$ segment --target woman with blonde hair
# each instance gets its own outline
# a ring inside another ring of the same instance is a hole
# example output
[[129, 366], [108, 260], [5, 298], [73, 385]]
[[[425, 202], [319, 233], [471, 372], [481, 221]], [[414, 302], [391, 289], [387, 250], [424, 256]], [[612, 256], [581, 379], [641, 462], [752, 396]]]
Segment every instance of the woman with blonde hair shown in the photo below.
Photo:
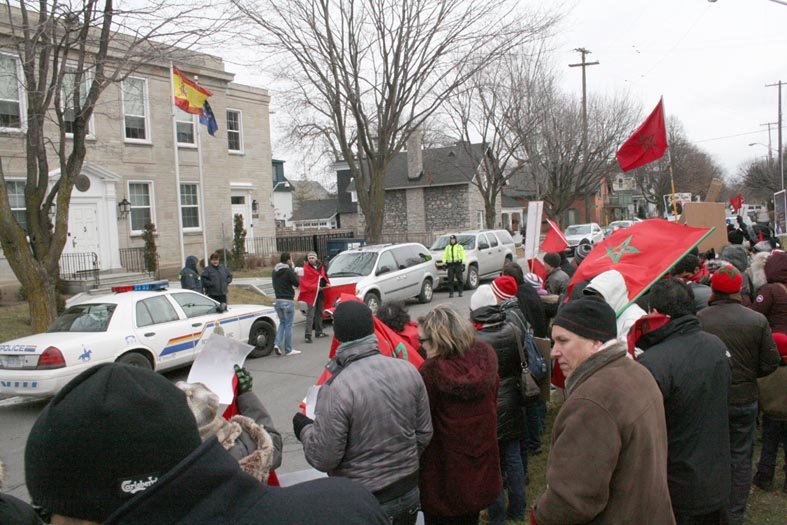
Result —
[[421, 457], [420, 486], [422, 507], [426, 525], [441, 524], [477, 524], [480, 511], [494, 502], [502, 488], [497, 441], [497, 414], [498, 366], [496, 354], [488, 344], [476, 340], [473, 326], [447, 305], [439, 305], [418, 320], [419, 341], [427, 353], [427, 358], [420, 369], [428, 393], [433, 426], [432, 440]]

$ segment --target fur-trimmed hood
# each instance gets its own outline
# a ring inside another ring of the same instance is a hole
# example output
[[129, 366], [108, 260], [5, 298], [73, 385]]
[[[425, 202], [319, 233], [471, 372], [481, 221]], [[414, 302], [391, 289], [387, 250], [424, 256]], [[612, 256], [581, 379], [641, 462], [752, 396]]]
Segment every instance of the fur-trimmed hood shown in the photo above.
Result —
[[765, 272], [765, 266], [771, 252], [761, 252], [753, 255], [750, 268], [754, 292], [763, 286], [768, 282]]
[[463, 357], [437, 358], [427, 359], [422, 366], [421, 371], [426, 381], [436, 385], [437, 390], [446, 396], [469, 401], [479, 399], [486, 395], [489, 388], [495, 385], [498, 380], [498, 365], [496, 355], [492, 347], [483, 342], [476, 340], [473, 346]]

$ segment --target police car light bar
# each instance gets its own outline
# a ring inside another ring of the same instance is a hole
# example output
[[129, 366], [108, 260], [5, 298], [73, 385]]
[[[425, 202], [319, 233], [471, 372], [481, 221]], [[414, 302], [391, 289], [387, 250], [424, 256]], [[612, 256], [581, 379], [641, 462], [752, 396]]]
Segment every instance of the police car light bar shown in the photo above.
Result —
[[111, 288], [112, 293], [123, 293], [133, 291], [158, 291], [165, 290], [169, 287], [169, 282], [165, 280], [153, 282], [130, 285], [116, 286]]

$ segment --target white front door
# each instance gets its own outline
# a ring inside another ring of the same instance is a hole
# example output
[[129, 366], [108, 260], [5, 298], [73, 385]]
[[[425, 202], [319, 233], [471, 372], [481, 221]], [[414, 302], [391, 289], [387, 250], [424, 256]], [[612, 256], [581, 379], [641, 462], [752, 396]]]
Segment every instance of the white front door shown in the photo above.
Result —
[[67, 243], [65, 249], [66, 252], [75, 253], [96, 253], [100, 258], [101, 252], [98, 215], [98, 204], [93, 202], [72, 202], [69, 211], [69, 227]]
[[234, 219], [237, 214], [243, 216], [243, 226], [246, 232], [246, 250], [249, 252], [253, 243], [252, 239], [254, 236], [252, 219], [251, 200], [251, 195], [247, 192], [233, 191], [231, 197], [231, 209], [233, 221], [232, 226], [234, 233]]

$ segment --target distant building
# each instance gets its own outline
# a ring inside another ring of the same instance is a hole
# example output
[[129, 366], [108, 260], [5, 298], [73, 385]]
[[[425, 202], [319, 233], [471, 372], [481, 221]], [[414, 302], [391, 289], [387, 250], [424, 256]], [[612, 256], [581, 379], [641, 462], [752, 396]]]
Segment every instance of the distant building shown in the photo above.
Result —
[[273, 159], [272, 162], [273, 185], [272, 196], [272, 202], [274, 210], [274, 219], [277, 228], [288, 228], [291, 226], [290, 221], [293, 211], [293, 186], [284, 175], [284, 165], [285, 161]]

